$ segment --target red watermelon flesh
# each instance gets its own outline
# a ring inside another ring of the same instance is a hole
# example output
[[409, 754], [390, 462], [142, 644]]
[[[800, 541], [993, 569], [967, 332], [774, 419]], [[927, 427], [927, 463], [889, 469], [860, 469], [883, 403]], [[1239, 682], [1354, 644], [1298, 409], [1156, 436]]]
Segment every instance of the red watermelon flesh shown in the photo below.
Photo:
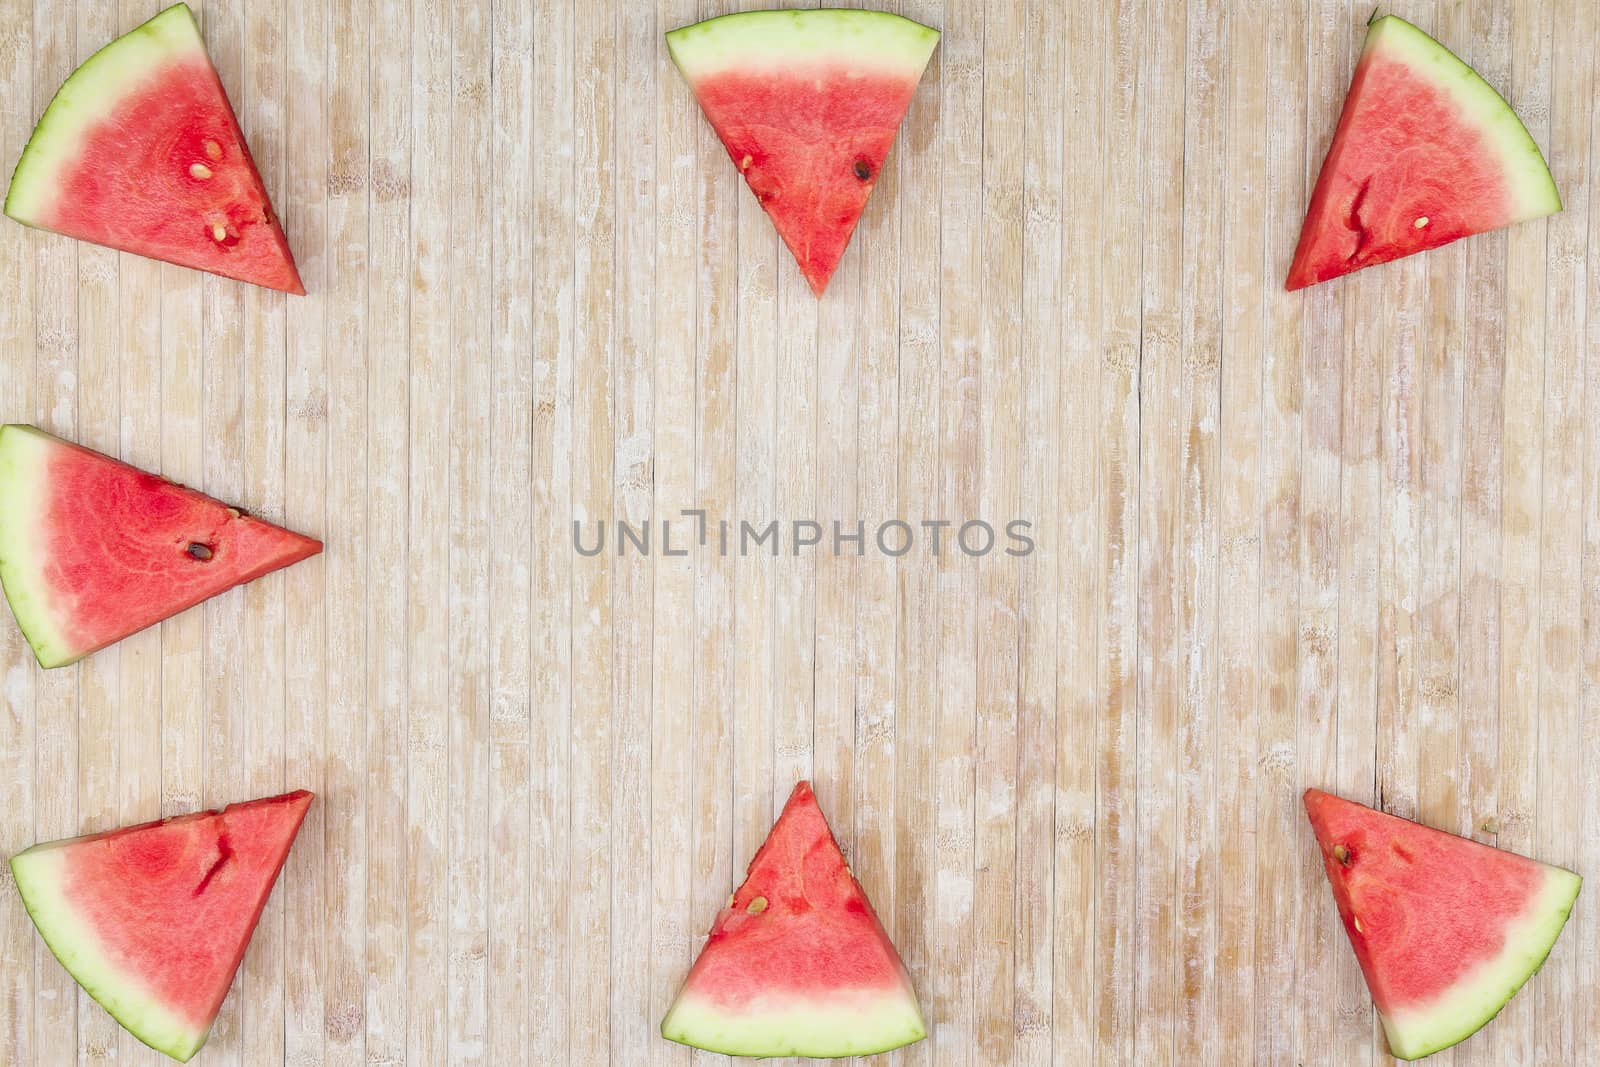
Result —
[[670, 52], [739, 170], [789, 248], [814, 292], [821, 295], [837, 266], [885, 162], [902, 119], [940, 34], [896, 15], [868, 11], [810, 10], [746, 12], [705, 21], [667, 33]]
[[1542, 964], [1566, 921], [1582, 881], [1574, 873], [1412, 822], [1312, 789], [1305, 794], [1305, 803], [1339, 912], [1381, 1018], [1394, 1057], [1414, 1060], [1462, 1041], [1486, 1024]]
[[11, 859], [11, 866], [24, 903], [46, 943], [75, 980], [139, 1040], [185, 1062], [204, 1044], [313, 796], [306, 791], [29, 848]]
[[305, 292], [279, 222], [189, 8], [179, 3], [98, 51], [66, 81], [48, 106], [20, 158], [7, 196], [6, 213], [20, 222], [82, 240], [296, 294]]
[[712, 1051], [754, 1057], [784, 1056], [833, 1057], [870, 1054], [900, 1047], [926, 1036], [920, 1011], [903, 964], [841, 853], [808, 782], [798, 783], [767, 839], [750, 864], [746, 880], [717, 917], [706, 942], [661, 1028], [668, 1039]]
[[45, 668], [64, 665], [230, 588], [319, 552], [321, 543], [255, 518], [202, 494], [30, 427], [0, 426], [0, 579], [19, 625]]
[[1399, 18], [1390, 16], [1372, 21], [1342, 113], [1314, 191], [1285, 288], [1294, 290], [1480, 233], [1557, 212], [1562, 205], [1544, 158], [1513, 109], [1483, 79], [1427, 34]]

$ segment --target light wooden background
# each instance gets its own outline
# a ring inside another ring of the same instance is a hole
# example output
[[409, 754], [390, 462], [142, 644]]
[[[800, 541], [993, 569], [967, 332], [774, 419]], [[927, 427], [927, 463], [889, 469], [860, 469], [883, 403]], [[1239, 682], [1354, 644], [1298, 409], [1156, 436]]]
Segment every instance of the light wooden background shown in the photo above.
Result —
[[[1319, 785], [1600, 877], [1600, 320], [1600, 135], [1593, 0], [1402, 0], [1396, 6], [1475, 64], [1513, 100], [1552, 160], [1566, 212], [1290, 297], [1280, 287], [1371, 5], [1340, 0], [906, 0], [904, 12], [945, 31], [876, 194], [825, 300], [814, 300], [665, 56], [661, 32], [721, 9], [692, 1], [203, 0], [195, 9], [283, 217], [311, 296], [288, 298], [0, 224], [0, 418], [35, 422], [325, 538], [328, 551], [65, 670], [39, 673], [10, 621], [0, 627], [0, 850], [302, 785], [320, 794], [200, 1065], [703, 1064], [654, 1031], [705, 930], [797, 777], [809, 775], [916, 981], [933, 1033], [894, 1064], [1369, 1064], [1384, 1047], [1301, 816], [1299, 790]], [[675, 517], [692, 506], [732, 520], [1032, 519], [1039, 547], [1029, 558], [853, 555], [579, 557], [572, 521]], [[81, 994], [41, 946], [10, 888], [0, 894], [0, 1062], [158, 1064]], [[1590, 888], [1543, 972], [1487, 1032], [1436, 1064], [1600, 1063], [1600, 922]], [[0, 153], [8, 170], [55, 86], [101, 43], [157, 11], [155, 0], [0, 0]]]

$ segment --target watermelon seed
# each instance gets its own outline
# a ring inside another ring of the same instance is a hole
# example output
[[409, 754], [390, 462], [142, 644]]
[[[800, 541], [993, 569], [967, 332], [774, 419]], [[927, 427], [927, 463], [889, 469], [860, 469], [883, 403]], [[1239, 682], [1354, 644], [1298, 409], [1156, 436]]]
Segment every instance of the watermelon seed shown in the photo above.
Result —
[[227, 235], [226, 228], [220, 224], [213, 224], [212, 229], [212, 235], [216, 241], [221, 242], [225, 240]]
[[1333, 849], [1333, 856], [1338, 862], [1347, 867], [1351, 865], [1351, 855], [1349, 851], [1343, 844], [1335, 845]]
[[187, 546], [186, 551], [189, 556], [194, 559], [202, 562], [211, 560], [214, 554], [212, 549], [208, 545], [198, 542], [190, 542]]
[[216, 141], [211, 139], [206, 139], [203, 143], [203, 149], [206, 156], [214, 161], [220, 160], [222, 156], [222, 152], [220, 144]]
[[870, 163], [866, 159], [862, 158], [857, 160], [854, 165], [853, 172], [858, 179], [865, 181], [871, 178], [872, 174]]
[[197, 162], [190, 165], [189, 170], [189, 174], [194, 178], [200, 180], [209, 179], [213, 173], [211, 169], [203, 163]]
[[747, 913], [754, 915], [762, 913], [766, 908], [768, 903], [765, 897], [761, 896], [756, 896], [750, 902], [747, 907]]
[[740, 163], [741, 172], [746, 169], [753, 163], [753, 157], [749, 154], [745, 154]]
[[1419, 216], [1414, 222], [1414, 227], [1418, 229], [1422, 229], [1429, 225], [1430, 219], [1426, 216]]

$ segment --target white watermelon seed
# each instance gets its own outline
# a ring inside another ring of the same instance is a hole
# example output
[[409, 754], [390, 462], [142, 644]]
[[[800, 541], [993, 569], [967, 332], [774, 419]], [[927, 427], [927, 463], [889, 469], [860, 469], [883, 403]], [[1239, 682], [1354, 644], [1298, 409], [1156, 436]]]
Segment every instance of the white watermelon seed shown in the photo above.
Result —
[[1419, 216], [1414, 222], [1414, 227], [1418, 229], [1426, 228], [1430, 221], [1427, 216]]
[[749, 903], [747, 907], [748, 913], [754, 915], [762, 913], [766, 908], [768, 903], [765, 897], [761, 896], [755, 896]]
[[222, 155], [221, 145], [213, 139], [208, 139], [203, 142], [203, 149], [207, 157], [213, 160], [220, 160]]
[[197, 162], [190, 165], [189, 170], [189, 174], [193, 177], [200, 180], [209, 179], [213, 173], [209, 167], [202, 163]]

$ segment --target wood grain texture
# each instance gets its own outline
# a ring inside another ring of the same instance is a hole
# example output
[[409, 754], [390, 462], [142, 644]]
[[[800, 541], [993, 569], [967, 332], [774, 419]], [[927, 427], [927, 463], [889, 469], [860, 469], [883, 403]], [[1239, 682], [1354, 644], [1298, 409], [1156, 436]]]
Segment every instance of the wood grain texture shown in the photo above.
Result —
[[[1347, 0], [895, 0], [885, 5], [945, 31], [861, 224], [824, 300], [814, 298], [668, 59], [664, 30], [741, 6], [725, 0], [198, 0], [192, 4], [293, 245], [310, 295], [294, 299], [4, 224], [0, 244], [0, 420], [35, 422], [324, 538], [325, 554], [164, 623], [72, 667], [41, 673], [13, 625], [0, 626], [0, 850], [298, 786], [319, 794], [200, 1065], [725, 1065], [656, 1036], [657, 1021], [796, 777], [808, 776], [909, 967], [931, 1026], [927, 1042], [872, 1060], [881, 1065], [1386, 1063], [1381, 1033], [1336, 919], [1298, 799], [1311, 784], [1595, 875], [1600, 868], [1600, 75], [1592, 46], [1600, 14], [1589, 0], [1403, 0], [1396, 8], [1466, 58], [1514, 103], [1551, 161], [1565, 212], [1290, 296], [1280, 287], [1370, 10]], [[9, 882], [0, 893], [0, 1064], [161, 1063], [79, 992], [36, 938]], [[1490, 1027], [1440, 1064], [1582, 1064], [1600, 1057], [1600, 923], [1586, 894], [1544, 970]], [[51, 93], [78, 61], [158, 10], [158, 0], [0, 0], [0, 165], [9, 170]], [[969, 519], [995, 527], [995, 549], [972, 556], [957, 535]], [[1034, 552], [1007, 555], [1009, 520], [1027, 520]]]

